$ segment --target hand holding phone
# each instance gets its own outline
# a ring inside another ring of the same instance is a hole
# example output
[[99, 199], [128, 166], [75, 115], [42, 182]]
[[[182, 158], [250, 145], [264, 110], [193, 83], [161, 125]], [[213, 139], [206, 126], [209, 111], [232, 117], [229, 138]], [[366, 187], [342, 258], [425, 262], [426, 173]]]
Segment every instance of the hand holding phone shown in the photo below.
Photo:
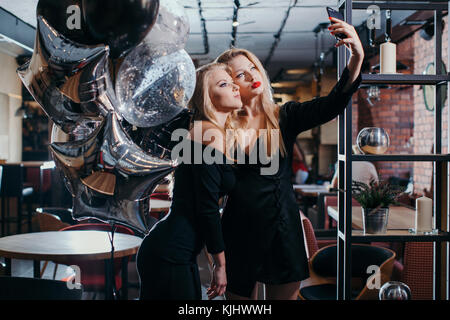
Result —
[[[328, 14], [329, 17], [333, 17], [341, 20], [344, 21], [344, 17], [343, 16], [340, 12], [333, 9], [329, 7], [326, 7]], [[343, 33], [339, 33], [335, 35], [336, 40], [341, 40], [348, 37], [347, 36], [347, 35]], [[331, 22], [332, 24], [334, 23], [332, 22]]]

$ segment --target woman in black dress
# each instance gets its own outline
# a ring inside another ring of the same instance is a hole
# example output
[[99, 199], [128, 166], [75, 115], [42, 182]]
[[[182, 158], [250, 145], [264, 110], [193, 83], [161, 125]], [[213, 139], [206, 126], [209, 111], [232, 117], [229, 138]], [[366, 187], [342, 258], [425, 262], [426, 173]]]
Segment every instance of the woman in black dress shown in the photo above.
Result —
[[[140, 299], [155, 299], [164, 300], [171, 299], [182, 300], [201, 299], [201, 286], [196, 258], [205, 244], [214, 261], [213, 280], [207, 292], [209, 299], [224, 294], [227, 282], [226, 278], [224, 248], [219, 211], [219, 199], [232, 188], [235, 182], [234, 174], [224, 154], [225, 130], [231, 127], [229, 116], [232, 111], [242, 107], [238, 86], [233, 83], [230, 70], [225, 64], [212, 63], [197, 70], [197, 85], [189, 106], [194, 110], [194, 123], [187, 139], [182, 140], [182, 162], [175, 171], [173, 197], [169, 214], [155, 225], [143, 241], [137, 256], [137, 266], [141, 283]], [[208, 155], [217, 161], [207, 161]]]
[[[332, 34], [345, 33], [348, 37], [337, 43], [336, 48], [344, 44], [351, 52], [351, 57], [339, 80], [328, 96], [302, 103], [291, 101], [279, 107], [273, 102], [269, 81], [262, 65], [255, 55], [246, 50], [238, 49], [229, 49], [215, 60], [231, 66], [234, 82], [239, 85], [244, 108], [234, 118], [243, 130], [238, 140], [238, 145], [247, 163], [237, 165], [236, 178], [238, 182], [230, 193], [222, 219], [223, 234], [226, 248], [227, 288], [226, 299], [256, 299], [256, 282], [265, 283], [267, 299], [297, 299], [300, 281], [308, 277], [309, 273], [299, 210], [294, 194], [291, 179], [292, 157], [293, 145], [299, 133], [330, 121], [343, 111], [361, 82], [360, 71], [364, 56], [363, 48], [354, 27], [341, 20], [332, 18], [333, 25], [329, 27]], [[267, 151], [261, 153], [261, 147]]]

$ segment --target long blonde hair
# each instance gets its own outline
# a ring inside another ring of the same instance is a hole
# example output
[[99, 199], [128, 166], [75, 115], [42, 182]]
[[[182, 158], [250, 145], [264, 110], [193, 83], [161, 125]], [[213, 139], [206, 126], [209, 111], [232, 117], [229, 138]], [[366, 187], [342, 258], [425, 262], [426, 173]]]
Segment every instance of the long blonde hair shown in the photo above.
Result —
[[[226, 150], [230, 150], [233, 146], [235, 142], [234, 134], [234, 122], [229, 114], [227, 118], [224, 128], [221, 128], [217, 121], [215, 114], [216, 113], [216, 109], [210, 98], [209, 91], [209, 85], [208, 85], [211, 73], [217, 68], [225, 71], [232, 77], [232, 73], [230, 67], [225, 63], [212, 62], [201, 67], [196, 70], [196, 86], [192, 97], [189, 103], [188, 108], [194, 112], [193, 121], [209, 121], [221, 131], [226, 139]], [[230, 137], [228, 133], [233, 133]]]
[[[266, 140], [268, 144], [268, 151], [270, 151], [269, 155], [272, 156], [277, 153], [279, 147], [281, 155], [284, 156], [286, 152], [280, 129], [279, 120], [279, 114], [280, 108], [273, 100], [272, 88], [271, 88], [269, 79], [263, 66], [259, 59], [252, 53], [246, 49], [232, 48], [222, 53], [215, 61], [218, 63], [223, 63], [227, 64], [234, 58], [240, 55], [244, 56], [255, 65], [262, 77], [263, 87], [264, 89], [260, 99], [261, 106], [264, 113], [266, 133]], [[232, 119], [235, 124], [232, 125], [247, 128], [248, 122], [243, 120], [243, 118], [239, 116], [238, 112], [233, 112]], [[272, 130], [278, 130], [279, 134], [279, 139], [278, 143], [272, 143], [271, 139], [272, 135]]]

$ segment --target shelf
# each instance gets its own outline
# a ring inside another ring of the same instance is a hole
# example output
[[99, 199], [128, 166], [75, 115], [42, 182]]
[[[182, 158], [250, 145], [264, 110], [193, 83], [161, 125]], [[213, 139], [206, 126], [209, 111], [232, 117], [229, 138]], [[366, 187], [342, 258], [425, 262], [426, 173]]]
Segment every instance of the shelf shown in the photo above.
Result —
[[[435, 242], [433, 241], [440, 242], [450, 241], [450, 233], [441, 231], [438, 234], [430, 235], [411, 234], [408, 230], [400, 229], [390, 229], [392, 230], [387, 230], [386, 234], [363, 234], [363, 230], [353, 230], [351, 238], [352, 243], [357, 242], [398, 242]], [[343, 233], [338, 232], [340, 238], [343, 239]]]
[[410, 74], [362, 74], [362, 84], [394, 84], [427, 85], [436, 85], [440, 83], [445, 83], [450, 80], [450, 75], [432, 75]]
[[[404, 162], [411, 161], [422, 161], [426, 162], [431, 161], [450, 161], [450, 154], [385, 154], [381, 155], [351, 155], [351, 161], [406, 161]], [[345, 161], [345, 156], [339, 153], [338, 158], [341, 161]]]
[[[442, 10], [446, 11], [448, 8], [448, 4], [444, 1], [432, 3], [425, 3], [418, 1], [403, 0], [399, 1], [388, 1], [356, 1], [352, 2], [352, 8], [356, 10], [365, 10], [371, 5], [376, 5], [382, 10], [390, 9], [391, 10]], [[345, 0], [340, 0], [338, 7], [342, 7]]]

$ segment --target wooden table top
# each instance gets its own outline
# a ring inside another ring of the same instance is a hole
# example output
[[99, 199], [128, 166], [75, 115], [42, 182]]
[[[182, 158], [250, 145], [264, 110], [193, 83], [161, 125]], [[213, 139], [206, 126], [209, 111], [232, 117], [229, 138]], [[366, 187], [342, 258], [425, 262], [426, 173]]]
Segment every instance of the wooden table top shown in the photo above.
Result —
[[166, 200], [154, 199], [150, 199], [150, 202], [151, 212], [164, 212], [169, 210], [171, 205], [171, 201]]
[[[387, 226], [388, 229], [407, 229], [415, 227], [415, 210], [406, 207], [398, 206], [390, 206], [389, 209], [388, 225]], [[352, 206], [352, 224], [353, 228], [358, 229], [363, 229], [362, 218], [362, 208], [359, 206]], [[334, 206], [328, 206], [328, 215], [337, 221], [338, 219], [338, 208]]]
[[[0, 238], [0, 256], [7, 258], [34, 260], [51, 260], [58, 263], [64, 263], [67, 259], [100, 260], [109, 259], [111, 256], [111, 244], [109, 239], [108, 232], [100, 231], [75, 230], [71, 231], [57, 231], [19, 234]], [[120, 233], [114, 233], [114, 257], [119, 258], [136, 254], [143, 239], [136, 236]]]

